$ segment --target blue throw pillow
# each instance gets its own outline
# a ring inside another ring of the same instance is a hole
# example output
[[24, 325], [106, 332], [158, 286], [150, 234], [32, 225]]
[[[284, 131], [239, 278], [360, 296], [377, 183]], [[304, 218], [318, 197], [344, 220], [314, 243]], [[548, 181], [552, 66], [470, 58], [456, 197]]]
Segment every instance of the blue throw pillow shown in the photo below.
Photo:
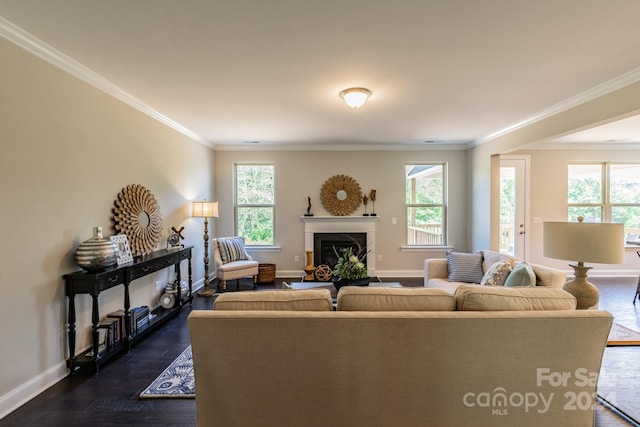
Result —
[[536, 276], [531, 265], [524, 261], [522, 261], [516, 265], [508, 276], [504, 284], [505, 287], [523, 286], [536, 286]]
[[483, 258], [481, 253], [469, 253], [447, 252], [447, 257], [449, 273], [448, 281], [453, 282], [462, 282], [479, 284], [482, 280], [483, 276], [482, 265]]

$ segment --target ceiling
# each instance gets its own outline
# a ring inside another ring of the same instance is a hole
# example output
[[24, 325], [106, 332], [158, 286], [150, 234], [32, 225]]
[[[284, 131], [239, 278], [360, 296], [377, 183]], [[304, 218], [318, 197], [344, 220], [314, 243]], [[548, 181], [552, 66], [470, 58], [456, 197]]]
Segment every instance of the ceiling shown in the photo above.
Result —
[[[465, 146], [488, 139], [492, 135], [624, 76], [640, 79], [640, 3], [636, 0], [483, 0], [306, 0], [0, 0], [0, 34], [208, 145], [221, 149], [259, 144], [264, 147], [410, 147], [447, 144]], [[635, 118], [621, 124], [631, 128], [619, 135], [610, 128], [607, 132], [588, 131], [571, 136], [590, 143], [619, 139], [640, 141], [640, 120]], [[373, 93], [366, 105], [358, 110], [349, 109], [339, 97], [339, 91], [352, 86], [367, 87]]]

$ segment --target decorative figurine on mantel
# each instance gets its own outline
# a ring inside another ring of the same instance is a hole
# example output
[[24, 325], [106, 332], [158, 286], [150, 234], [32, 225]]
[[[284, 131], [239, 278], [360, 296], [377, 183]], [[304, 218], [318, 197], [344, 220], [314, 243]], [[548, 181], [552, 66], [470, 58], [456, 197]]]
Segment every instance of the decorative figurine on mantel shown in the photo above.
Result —
[[314, 215], [310, 212], [311, 210], [311, 199], [309, 195], [308, 198], [308, 203], [307, 212], [303, 215], [306, 216], [312, 216]]
[[371, 216], [377, 216], [377, 214], [375, 212], [376, 191], [375, 189], [374, 189], [373, 188], [370, 192], [369, 197], [372, 203], [372, 211]]
[[364, 195], [363, 198], [362, 198], [365, 209], [365, 214], [364, 212], [363, 216], [369, 216], [368, 212], [367, 214], [368, 197], [367, 195]]

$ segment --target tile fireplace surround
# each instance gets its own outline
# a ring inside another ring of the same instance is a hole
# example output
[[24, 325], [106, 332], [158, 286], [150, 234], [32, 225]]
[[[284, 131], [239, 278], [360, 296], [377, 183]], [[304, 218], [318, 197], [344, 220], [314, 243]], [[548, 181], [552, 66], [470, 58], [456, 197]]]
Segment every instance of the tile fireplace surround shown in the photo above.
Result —
[[362, 216], [303, 216], [301, 218], [305, 225], [305, 251], [314, 251], [314, 233], [366, 233], [367, 237], [367, 267], [369, 276], [376, 277], [376, 224], [380, 221], [380, 217]]

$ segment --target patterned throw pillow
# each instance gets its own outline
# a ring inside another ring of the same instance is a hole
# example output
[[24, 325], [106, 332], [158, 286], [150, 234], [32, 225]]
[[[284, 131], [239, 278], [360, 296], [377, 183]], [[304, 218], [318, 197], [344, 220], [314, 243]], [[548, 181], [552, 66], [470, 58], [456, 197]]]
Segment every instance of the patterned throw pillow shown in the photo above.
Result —
[[498, 261], [491, 265], [484, 275], [480, 284], [490, 286], [503, 286], [507, 278], [512, 271], [511, 264], [510, 260], [504, 260], [502, 261]]
[[524, 261], [522, 261], [514, 267], [512, 271], [507, 278], [504, 284], [505, 287], [524, 286], [536, 286], [536, 276], [531, 265]]
[[483, 277], [482, 264], [482, 253], [469, 253], [447, 252], [447, 257], [449, 273], [448, 281], [453, 282], [480, 283]]
[[225, 239], [221, 238], [217, 239], [218, 248], [220, 253], [221, 259], [224, 264], [235, 261], [241, 260], [245, 260], [249, 259], [246, 251], [244, 245], [244, 240], [240, 237], [234, 237]]

